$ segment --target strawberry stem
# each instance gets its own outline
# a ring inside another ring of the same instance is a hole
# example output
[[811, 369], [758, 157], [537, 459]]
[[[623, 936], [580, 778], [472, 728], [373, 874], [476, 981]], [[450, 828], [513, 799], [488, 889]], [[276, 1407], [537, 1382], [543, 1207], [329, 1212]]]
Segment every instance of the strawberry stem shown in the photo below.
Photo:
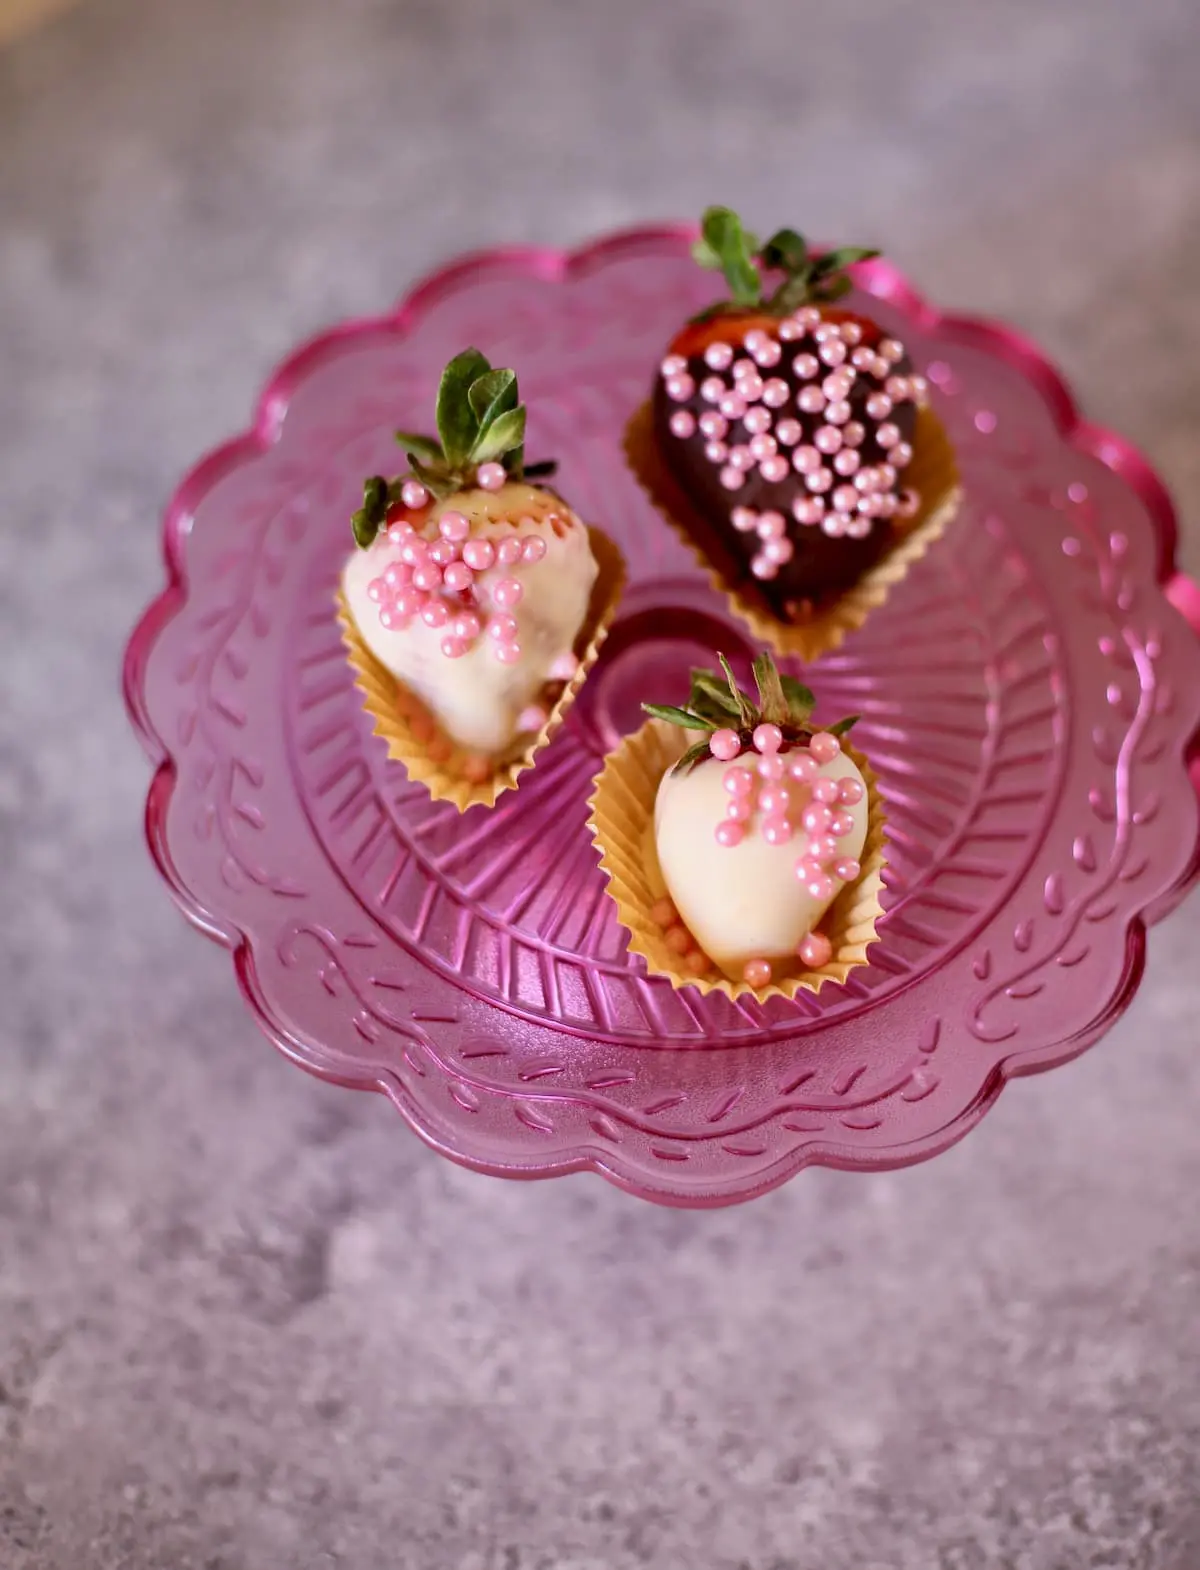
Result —
[[385, 522], [388, 504], [399, 500], [405, 480], [417, 480], [439, 501], [476, 484], [480, 465], [499, 462], [510, 480], [549, 476], [557, 466], [552, 461], [526, 466], [524, 459], [526, 408], [520, 403], [516, 373], [510, 369], [494, 369], [481, 352], [471, 347], [453, 358], [442, 372], [436, 400], [436, 437], [398, 430], [394, 435], [407, 456], [409, 468], [389, 481], [375, 474], [364, 482], [363, 504], [350, 519], [355, 540], [362, 549], [370, 545]]
[[[745, 751], [753, 749], [753, 732], [762, 722], [779, 725], [786, 746], [805, 745], [818, 728], [810, 722], [815, 700], [810, 689], [794, 677], [780, 674], [770, 651], [764, 651], [752, 662], [758, 701], [742, 691], [724, 654], [717, 655], [725, 680], [710, 670], [692, 670], [689, 700], [682, 706], [643, 703], [646, 714], [679, 727], [708, 734], [720, 729], [735, 729]], [[684, 773], [711, 753], [707, 739], [691, 746], [674, 766], [674, 771]], [[856, 715], [825, 728], [835, 735], [844, 735], [857, 721]]]
[[[725, 207], [708, 207], [701, 220], [701, 236], [691, 252], [699, 265], [723, 272], [731, 299], [709, 308], [693, 320], [703, 320], [731, 309], [760, 307], [767, 313], [786, 316], [804, 304], [833, 302], [847, 293], [853, 285], [845, 269], [881, 254], [876, 250], [858, 247], [845, 247], [818, 254], [811, 252], [804, 237], [792, 229], [780, 229], [764, 243], [744, 227], [737, 213]], [[782, 273], [782, 280], [775, 291], [763, 300], [763, 270]]]

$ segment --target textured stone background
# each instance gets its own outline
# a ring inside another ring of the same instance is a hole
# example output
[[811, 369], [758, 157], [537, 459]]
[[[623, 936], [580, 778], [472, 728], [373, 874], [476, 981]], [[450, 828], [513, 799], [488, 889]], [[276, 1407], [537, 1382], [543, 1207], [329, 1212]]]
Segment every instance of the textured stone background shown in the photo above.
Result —
[[[224, 954], [185, 929], [147, 865], [138, 821], [147, 774], [117, 701], [118, 652], [137, 610], [158, 585], [157, 515], [181, 469], [244, 420], [258, 383], [295, 340], [338, 317], [376, 310], [448, 252], [497, 240], [563, 241], [732, 198], [759, 224], [793, 219], [827, 236], [880, 238], [939, 301], [1016, 320], [1062, 360], [1092, 413], [1143, 445], [1193, 519], [1200, 508], [1200, 17], [1195, 0], [883, 0], [827, 7], [780, 0], [499, 4], [498, 0], [93, 0], [0, 52], [0, 1558], [2, 1570], [634, 1570], [1072, 1570], [1194, 1570], [1200, 1562], [1198, 901], [1156, 931], [1138, 1003], [1101, 1047], [1061, 1073], [1014, 1085], [970, 1139], [923, 1169], [871, 1178], [813, 1172], [752, 1207], [708, 1215], [654, 1211], [588, 1178], [516, 1187], [455, 1170], [421, 1147], [383, 1102], [311, 1083], [270, 1052], [240, 1006]], [[1200, 570], [1200, 533], [1192, 524], [1183, 559]]]

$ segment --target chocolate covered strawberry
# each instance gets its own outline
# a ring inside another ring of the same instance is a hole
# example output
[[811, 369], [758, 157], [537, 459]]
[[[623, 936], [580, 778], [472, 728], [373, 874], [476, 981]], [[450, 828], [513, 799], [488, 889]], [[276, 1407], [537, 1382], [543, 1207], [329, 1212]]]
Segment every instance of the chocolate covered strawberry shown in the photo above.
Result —
[[[685, 708], [645, 704], [647, 713], [701, 736], [660, 782], [655, 805], [655, 844], [670, 903], [656, 914], [669, 929], [677, 912], [681, 928], [728, 978], [762, 988], [778, 970], [819, 970], [831, 960], [831, 943], [816, 929], [842, 887], [857, 880], [868, 827], [868, 794], [863, 776], [840, 742], [853, 720], [821, 730], [811, 725], [813, 695], [795, 679], [780, 676], [769, 653], [754, 662], [758, 701], [741, 691], [723, 658], [724, 680], [709, 671], [693, 671], [691, 694]], [[674, 947], [687, 957], [683, 937]]]
[[[663, 463], [691, 506], [700, 544], [727, 577], [753, 584], [776, 618], [793, 622], [853, 585], [880, 558], [922, 499], [904, 483], [925, 386], [901, 344], [864, 313], [838, 304], [852, 286], [846, 268], [879, 253], [854, 247], [814, 255], [800, 234], [782, 229], [762, 245], [728, 208], [709, 208], [695, 252], [698, 262], [723, 271], [731, 295], [685, 325], [670, 343], [656, 379], [652, 406], [654, 440]], [[764, 273], [781, 279], [772, 293], [765, 292]]]
[[449, 362], [437, 396], [437, 439], [399, 431], [396, 437], [409, 458], [408, 471], [391, 480], [375, 475], [364, 483], [364, 501], [352, 521], [356, 545], [342, 572], [343, 595], [358, 633], [376, 660], [427, 706], [450, 741], [475, 756], [480, 770], [541, 729], [551, 704], [579, 667], [575, 649], [599, 573], [588, 528], [553, 490], [529, 482], [535, 471], [524, 465], [525, 416], [513, 371], [492, 368], [479, 352], [470, 349]]

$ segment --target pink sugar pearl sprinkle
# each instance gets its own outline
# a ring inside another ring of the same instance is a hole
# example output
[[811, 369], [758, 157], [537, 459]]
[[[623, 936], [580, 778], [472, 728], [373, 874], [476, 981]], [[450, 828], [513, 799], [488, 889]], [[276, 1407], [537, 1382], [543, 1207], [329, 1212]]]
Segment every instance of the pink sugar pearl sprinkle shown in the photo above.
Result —
[[856, 805], [863, 800], [865, 793], [864, 787], [859, 780], [848, 777], [842, 779], [839, 783], [839, 800], [843, 805], [850, 806]]
[[509, 615], [497, 615], [491, 619], [488, 625], [488, 636], [499, 642], [506, 642], [514, 640], [518, 634], [518, 625], [516, 619]]
[[798, 948], [798, 956], [802, 963], [811, 970], [819, 969], [829, 963], [832, 957], [832, 943], [823, 933], [813, 931], [804, 938]]
[[452, 592], [459, 593], [467, 591], [473, 583], [473, 575], [470, 568], [462, 561], [452, 563], [445, 568], [443, 579], [444, 586]]
[[713, 733], [709, 741], [709, 748], [712, 755], [720, 761], [731, 761], [741, 753], [741, 745], [737, 732], [728, 728], [722, 728]]
[[756, 989], [765, 987], [770, 983], [772, 974], [770, 962], [764, 959], [752, 959], [746, 963], [743, 972], [743, 978], [748, 985]]
[[814, 758], [821, 764], [827, 764], [833, 761], [841, 752], [840, 742], [836, 736], [826, 732], [819, 732], [812, 737], [809, 746], [809, 750]]
[[783, 737], [780, 728], [776, 725], [769, 723], [763, 723], [756, 727], [753, 733], [753, 741], [755, 748], [759, 753], [764, 755], [777, 753], [782, 745]]
[[[749, 797], [753, 792], [755, 783], [753, 774], [747, 768], [728, 768], [723, 775], [723, 783], [725, 790], [735, 797]], [[736, 734], [731, 731], [723, 733], [734, 737], [736, 742]], [[720, 757], [719, 752], [713, 755]], [[719, 731], [716, 735], [724, 734]]]
[[485, 571], [495, 563], [495, 548], [492, 542], [486, 539], [472, 539], [465, 543], [462, 550], [462, 560], [474, 571]]
[[713, 834], [718, 844], [725, 848], [733, 848], [739, 845], [744, 837], [745, 829], [741, 823], [728, 818], [717, 824]]
[[837, 781], [827, 778], [818, 778], [812, 785], [812, 799], [823, 805], [831, 805], [837, 801], [839, 796], [839, 785]]
[[493, 492], [500, 490], [507, 483], [507, 473], [501, 464], [493, 462], [485, 462], [478, 467], [477, 474], [477, 484], [486, 491]]
[[760, 793], [758, 800], [758, 805], [763, 813], [769, 815], [785, 814], [790, 805], [790, 797], [787, 789], [781, 782], [767, 785]]

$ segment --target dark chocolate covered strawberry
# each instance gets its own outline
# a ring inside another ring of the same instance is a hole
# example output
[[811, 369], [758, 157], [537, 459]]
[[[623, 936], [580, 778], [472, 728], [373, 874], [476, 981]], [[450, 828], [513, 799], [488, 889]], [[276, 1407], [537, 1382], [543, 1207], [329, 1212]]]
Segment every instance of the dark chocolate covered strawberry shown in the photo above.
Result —
[[[795, 622], [848, 589], [878, 561], [922, 501], [904, 482], [925, 387], [902, 346], [865, 313], [837, 304], [852, 286], [846, 268], [879, 253], [853, 247], [813, 255], [800, 234], [782, 229], [762, 245], [728, 208], [709, 208], [694, 255], [701, 264], [723, 271], [731, 295], [685, 325], [672, 341], [658, 371], [652, 404], [654, 441], [663, 463], [690, 504], [701, 546], [725, 573], [754, 586], [778, 619]], [[764, 292], [764, 273], [781, 277], [773, 293]]]

